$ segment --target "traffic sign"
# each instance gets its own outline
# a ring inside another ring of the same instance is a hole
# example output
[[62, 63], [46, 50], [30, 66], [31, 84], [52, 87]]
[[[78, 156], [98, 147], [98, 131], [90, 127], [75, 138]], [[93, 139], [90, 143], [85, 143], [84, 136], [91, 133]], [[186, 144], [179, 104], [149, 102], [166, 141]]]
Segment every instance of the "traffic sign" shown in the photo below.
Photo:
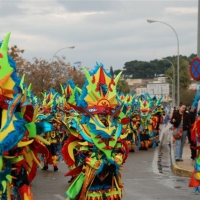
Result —
[[194, 58], [191, 63], [190, 68], [190, 74], [193, 79], [197, 81], [199, 81], [200, 79], [200, 58]]

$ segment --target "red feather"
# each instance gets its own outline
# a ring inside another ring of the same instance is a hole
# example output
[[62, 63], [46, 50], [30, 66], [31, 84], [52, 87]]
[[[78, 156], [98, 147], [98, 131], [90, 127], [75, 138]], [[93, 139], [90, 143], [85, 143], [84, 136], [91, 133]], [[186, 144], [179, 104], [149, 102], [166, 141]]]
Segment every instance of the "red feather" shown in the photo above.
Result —
[[76, 163], [72, 160], [69, 154], [68, 148], [71, 142], [76, 141], [77, 139], [76, 137], [71, 135], [64, 144], [61, 150], [61, 155], [62, 153], [63, 158], [67, 164], [69, 166], [75, 165], [73, 164]]
[[196, 120], [192, 128], [191, 129], [191, 140], [194, 141], [198, 141], [196, 140], [200, 141], [200, 121], [198, 118], [197, 122]]
[[71, 176], [75, 177], [75, 176], [79, 175], [82, 170], [83, 165], [81, 165], [71, 170], [64, 175], [65, 176]]

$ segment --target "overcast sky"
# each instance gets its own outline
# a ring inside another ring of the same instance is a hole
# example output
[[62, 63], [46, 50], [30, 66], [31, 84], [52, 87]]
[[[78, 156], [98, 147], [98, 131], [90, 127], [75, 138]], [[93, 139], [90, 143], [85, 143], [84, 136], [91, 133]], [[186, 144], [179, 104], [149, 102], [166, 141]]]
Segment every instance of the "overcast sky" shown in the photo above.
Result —
[[[25, 50], [24, 58], [31, 61], [33, 57], [46, 60], [50, 62], [54, 54], [58, 51], [57, 56], [66, 56], [68, 61], [72, 64], [78, 61], [82, 61], [82, 66], [92, 69], [96, 62], [103, 63], [106, 68], [123, 69], [124, 63], [133, 60], [137, 60], [148, 61], [168, 56], [177, 55], [177, 40], [175, 34], [171, 28], [161, 23], [147, 23], [147, 19], [152, 19], [161, 21], [167, 23], [173, 27], [177, 33], [179, 40], [179, 48], [180, 54], [188, 56], [193, 53], [197, 53], [197, 26], [198, 0], [181, 0], [177, 1], [163, 0], [152, 1], [148, 0], [131, 0], [127, 1], [123, 0], [119, 1], [115, 0], [110, 1], [106, 0], [92, 0], [88, 1], [84, 0], [73, 0], [69, 1], [65, 0], [47, 0], [43, 1], [39, 0], [1, 0], [0, 9], [0, 17], [1, 27], [0, 38], [2, 40], [7, 32], [11, 32], [11, 36], [9, 46], [16, 45], [20, 48]], [[74, 50], [67, 48], [58, 52], [60, 48], [75, 46]]]

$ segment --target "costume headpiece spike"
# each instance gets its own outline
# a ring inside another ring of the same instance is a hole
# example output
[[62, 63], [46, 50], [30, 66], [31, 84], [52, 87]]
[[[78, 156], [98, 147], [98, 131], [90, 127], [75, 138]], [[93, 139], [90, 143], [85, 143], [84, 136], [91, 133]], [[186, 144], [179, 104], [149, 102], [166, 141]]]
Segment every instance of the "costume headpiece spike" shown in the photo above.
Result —
[[62, 85], [60, 83], [61, 91], [62, 95], [64, 95], [64, 89]]
[[7, 50], [8, 52], [8, 44], [10, 36], [10, 33], [8, 33], [4, 39], [0, 49], [0, 87], [4, 85], [4, 84], [8, 79], [14, 70], [10, 65], [8, 61]]
[[74, 84], [73, 80], [69, 79], [66, 83], [66, 85], [64, 86], [61, 85], [62, 97], [64, 105], [65, 108], [69, 109], [71, 107], [67, 104], [69, 103], [74, 105], [77, 104], [77, 103], [79, 96], [78, 92], [81, 93], [81, 90], [78, 90], [78, 87]]
[[31, 90], [32, 84], [30, 83], [27, 89], [27, 95], [30, 96], [31, 96]]
[[8, 48], [8, 44], [10, 36], [10, 31], [5, 37], [1, 46], [1, 50], [7, 54]]
[[[90, 108], [91, 105], [92, 106], [102, 106], [111, 108], [115, 108], [118, 104], [118, 102], [116, 92], [116, 87], [117, 83], [115, 81], [108, 72], [106, 72], [102, 64], [98, 65], [98, 62], [97, 65], [93, 71], [89, 72], [84, 68], [83, 68], [87, 81], [85, 85], [83, 90], [84, 90], [83, 94], [81, 96], [81, 101], [84, 100]], [[116, 81], [118, 81], [120, 77], [121, 72], [117, 77]]]
[[24, 92], [24, 88], [25, 90], [24, 86], [24, 82], [25, 74], [23, 74], [23, 76], [21, 78], [20, 83], [20, 87], [23, 92]]
[[117, 84], [121, 76], [122, 72], [122, 70], [116, 77], [114, 81], [115, 81], [116, 85]]

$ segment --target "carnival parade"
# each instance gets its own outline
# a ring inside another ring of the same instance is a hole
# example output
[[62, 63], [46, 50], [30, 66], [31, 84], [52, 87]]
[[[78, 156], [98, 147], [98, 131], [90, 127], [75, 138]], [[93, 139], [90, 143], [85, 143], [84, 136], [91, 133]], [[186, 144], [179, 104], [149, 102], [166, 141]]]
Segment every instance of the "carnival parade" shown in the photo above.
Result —
[[[148, 150], [160, 147], [160, 139], [161, 125], [165, 125], [169, 122], [171, 106], [164, 106], [162, 103], [163, 96], [158, 97], [147, 93], [137, 96], [133, 93], [126, 94], [118, 91], [118, 82], [122, 73], [112, 76], [106, 69], [102, 63], [96, 63], [92, 70], [82, 69], [85, 77], [85, 82], [82, 88], [79, 88], [72, 79], [66, 80], [64, 85], [60, 85], [60, 90], [57, 91], [53, 88], [47, 91], [42, 92], [43, 98], [38, 98], [32, 91], [30, 86], [25, 85], [26, 73], [21, 77], [18, 76], [16, 69], [16, 63], [8, 53], [10, 34], [9, 32], [2, 41], [0, 51], [0, 199], [5, 200], [33, 200], [34, 198], [31, 187], [35, 178], [41, 169], [43, 172], [50, 171], [56, 175], [59, 170], [59, 162], [64, 162], [66, 166], [66, 172], [62, 178], [70, 177], [69, 185], [66, 185], [65, 200], [121, 200], [124, 196], [124, 190], [123, 177], [121, 172], [130, 154], [137, 154], [136, 149], [144, 152], [148, 155]], [[200, 154], [199, 152], [195, 161], [194, 170], [190, 182], [190, 187], [194, 187], [196, 191], [200, 192]], [[199, 120], [199, 116], [193, 125], [192, 132], [192, 140], [196, 142], [200, 142]], [[199, 99], [198, 95], [194, 100], [194, 108]], [[199, 145], [191, 148], [193, 148], [199, 151]]]
[[129, 153], [136, 148], [143, 150], [148, 150], [148, 148], [154, 148], [159, 145], [159, 124], [162, 123], [164, 115], [161, 102], [162, 98], [158, 99], [147, 94], [139, 96], [132, 94], [121, 94], [117, 92], [117, 85], [121, 72], [114, 78], [106, 71], [103, 64], [97, 64], [91, 72], [84, 69], [85, 78], [85, 83], [82, 89], [77, 87], [72, 80], [66, 80], [66, 84], [61, 86], [61, 94], [53, 89], [43, 93], [43, 99], [39, 99], [32, 93], [31, 88], [26, 86], [24, 82], [25, 77], [17, 77], [15, 61], [7, 54], [10, 35], [8, 32], [1, 45], [0, 59], [1, 71], [0, 75], [1, 101], [1, 170], [0, 174], [1, 186], [1, 199], [12, 199], [33, 200], [30, 184], [37, 174], [38, 169], [57, 171], [58, 156], [61, 155], [69, 170], [65, 175], [71, 177], [70, 185], [66, 190], [66, 198], [70, 200], [75, 199], [85, 200], [122, 199], [123, 193], [122, 191], [123, 187], [120, 170], [127, 158]]

